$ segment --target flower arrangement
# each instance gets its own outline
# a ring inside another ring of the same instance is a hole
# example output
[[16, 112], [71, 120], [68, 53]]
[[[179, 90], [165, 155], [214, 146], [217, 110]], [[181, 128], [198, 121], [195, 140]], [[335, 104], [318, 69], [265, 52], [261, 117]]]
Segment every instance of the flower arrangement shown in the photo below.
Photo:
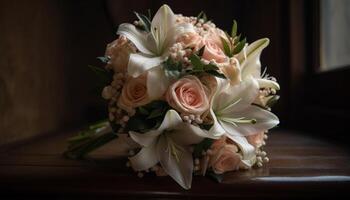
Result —
[[107, 46], [105, 56], [99, 59], [105, 63], [105, 68], [91, 67], [104, 81], [105, 86], [101, 96], [108, 101], [109, 120], [96, 123], [69, 140], [70, 143], [65, 155], [71, 158], [80, 158], [91, 151], [124, 134], [135, 144], [129, 146], [128, 165], [141, 176], [147, 172], [154, 172], [157, 176], [168, 175], [184, 188], [190, 189], [193, 175], [222, 174], [226, 172], [262, 166], [264, 162], [268, 162], [268, 158], [263, 150], [268, 130], [276, 126], [280, 121], [271, 111], [271, 107], [280, 97], [275, 93], [280, 88], [275, 79], [261, 72], [260, 53], [270, 43], [266, 37], [249, 44], [237, 34], [237, 22], [233, 23], [231, 35], [218, 28], [209, 20], [203, 12], [196, 17], [187, 17], [180, 14], [176, 16], [167, 5], [162, 5], [151, 21], [150, 16], [135, 13], [138, 20], [132, 24], [126, 23], [120, 25], [117, 32], [118, 38]]

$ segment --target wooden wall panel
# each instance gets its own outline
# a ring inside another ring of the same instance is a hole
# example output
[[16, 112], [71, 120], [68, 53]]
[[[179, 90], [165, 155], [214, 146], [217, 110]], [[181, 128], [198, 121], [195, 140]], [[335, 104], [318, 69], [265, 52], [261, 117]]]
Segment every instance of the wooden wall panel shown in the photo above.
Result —
[[0, 145], [21, 140], [85, 122], [89, 119], [84, 115], [92, 109], [96, 111], [92, 105], [98, 105], [99, 98], [91, 94], [92, 82], [93, 80], [86, 67], [88, 63], [93, 64], [96, 56], [103, 54], [106, 43], [112, 39], [112, 31], [105, 15], [104, 3], [99, 1], [82, 1], [76, 2], [55, 0], [57, 1], [1, 1], [0, 6]]

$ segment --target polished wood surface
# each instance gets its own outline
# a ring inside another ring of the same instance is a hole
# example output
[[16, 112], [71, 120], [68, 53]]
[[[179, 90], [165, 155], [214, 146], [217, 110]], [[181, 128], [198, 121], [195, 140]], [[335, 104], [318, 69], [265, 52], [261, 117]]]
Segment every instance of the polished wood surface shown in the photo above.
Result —
[[82, 197], [86, 198], [103, 197], [112, 197], [127, 198], [131, 197], [156, 198], [218, 198], [245, 197], [249, 198], [266, 197], [279, 199], [307, 197], [323, 197], [334, 194], [345, 194], [350, 187], [350, 155], [347, 148], [327, 141], [305, 136], [294, 131], [277, 130], [270, 133], [266, 150], [271, 161], [263, 168], [229, 173], [225, 175], [221, 184], [215, 182], [207, 177], [198, 176], [194, 178], [191, 190], [185, 191], [169, 177], [157, 177], [150, 175], [140, 178], [125, 166], [126, 158], [122, 156], [120, 152], [115, 152], [113, 147], [119, 143], [112, 143], [92, 154], [89, 159], [83, 161], [67, 160], [61, 156], [66, 146], [66, 138], [74, 133], [69, 132], [52, 137], [39, 139], [29, 143], [8, 149], [2, 149], [0, 155], [0, 180], [1, 196], [52, 197], [66, 198], [71, 197]]

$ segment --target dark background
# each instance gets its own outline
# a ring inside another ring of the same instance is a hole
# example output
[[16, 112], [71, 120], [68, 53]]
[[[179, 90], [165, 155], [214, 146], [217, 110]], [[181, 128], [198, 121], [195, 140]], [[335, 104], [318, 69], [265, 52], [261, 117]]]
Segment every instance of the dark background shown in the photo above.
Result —
[[326, 137], [344, 142], [348, 139], [347, 130], [349, 104], [349, 81], [347, 77], [350, 71], [346, 68], [324, 73], [318, 73], [319, 23], [319, 1], [285, 0], [241, 0], [191, 1], [187, 0], [165, 1], [140, 1], [134, 0], [108, 1], [79, 1], [57, 0], [47, 1], [43, 0], [25, 1], [1, 1], [0, 6], [0, 127], [1, 133], [0, 145], [22, 142], [36, 137], [55, 133], [59, 131], [78, 127], [105, 116], [105, 103], [95, 91], [94, 76], [87, 68], [88, 64], [101, 65], [95, 57], [103, 55], [106, 45], [117, 37], [115, 33], [118, 24], [135, 20], [133, 11], [144, 12], [149, 8], [154, 12], [164, 3], [168, 3], [175, 13], [196, 16], [202, 9], [222, 30], [230, 30], [233, 18], [238, 21], [238, 30], [251, 42], [263, 37], [268, 37], [271, 41], [269, 47], [264, 50], [261, 58], [263, 67], [268, 67], [269, 74], [277, 78], [281, 86], [281, 99], [273, 110], [281, 119], [280, 128], [301, 130], [316, 137]]

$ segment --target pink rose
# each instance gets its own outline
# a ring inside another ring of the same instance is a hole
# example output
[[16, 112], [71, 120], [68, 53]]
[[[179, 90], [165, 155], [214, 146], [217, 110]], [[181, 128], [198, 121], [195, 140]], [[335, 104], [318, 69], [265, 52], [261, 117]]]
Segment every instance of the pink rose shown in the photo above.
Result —
[[202, 84], [198, 78], [190, 75], [191, 76], [186, 76], [180, 79], [171, 85], [168, 89], [166, 95], [166, 99], [170, 106], [177, 110], [178, 112], [188, 114], [194, 114], [199, 115], [208, 110], [209, 108], [209, 101], [206, 94], [205, 90]]
[[202, 58], [209, 61], [214, 60], [218, 63], [222, 63], [226, 61], [227, 59], [227, 58], [222, 49], [212, 40], [205, 40], [204, 44], [205, 46], [204, 52], [203, 53]]
[[250, 144], [256, 147], [256, 148], [261, 147], [262, 143], [263, 145], [264, 139], [264, 132], [259, 132], [259, 133], [252, 135], [250, 135], [246, 136], [247, 139]]
[[112, 69], [116, 72], [125, 72], [127, 69], [130, 54], [136, 52], [136, 48], [129, 41], [125, 36], [120, 36], [120, 37], [112, 42], [112, 43], [108, 44], [106, 49], [105, 56], [111, 57], [108, 63], [107, 64], [107, 68], [111, 68]]
[[204, 44], [202, 37], [197, 33], [193, 32], [189, 32], [182, 35], [177, 39], [177, 43], [178, 42], [183, 44], [185, 48], [194, 48], [195, 51], [199, 50]]
[[217, 82], [216, 78], [214, 76], [206, 74], [202, 74], [204, 75], [199, 76], [199, 78], [201, 82], [205, 87], [208, 94], [206, 95], [210, 98], [209, 99], [213, 96], [216, 91], [218, 83]]
[[118, 101], [118, 106], [123, 109], [129, 112], [133, 109], [132, 108], [138, 107], [149, 103], [151, 101], [150, 100], [147, 93], [147, 85], [146, 80], [147, 82], [147, 76], [145, 75], [141, 75], [140, 77], [134, 78], [130, 77], [126, 82], [123, 87], [121, 95]]
[[216, 44], [219, 48], [223, 50], [222, 38], [226, 38], [226, 34], [221, 30], [217, 28], [210, 28], [204, 38], [206, 39], [204, 40], [209, 40]]
[[220, 148], [217, 152], [214, 152], [214, 154], [210, 159], [211, 166], [213, 170], [216, 174], [221, 174], [225, 172], [237, 170], [239, 167], [241, 160], [241, 155], [237, 153], [238, 149], [237, 149], [236, 145], [231, 144], [227, 144]]
[[213, 142], [210, 148], [213, 154], [215, 154], [228, 143], [226, 143], [226, 138], [227, 137], [223, 136], [222, 137], [218, 139]]

